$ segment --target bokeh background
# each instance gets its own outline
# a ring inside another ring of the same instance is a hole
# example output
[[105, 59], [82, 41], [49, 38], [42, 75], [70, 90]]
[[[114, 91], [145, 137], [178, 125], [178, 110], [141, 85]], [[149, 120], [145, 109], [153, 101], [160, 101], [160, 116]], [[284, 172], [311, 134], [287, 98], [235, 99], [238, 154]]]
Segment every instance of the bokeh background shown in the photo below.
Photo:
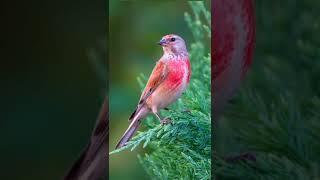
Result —
[[319, 172], [320, 160], [319, 155], [320, 149], [319, 138], [320, 116], [319, 112], [320, 106], [320, 54], [319, 48], [320, 40], [319, 29], [320, 15], [319, 11], [320, 1], [313, 0], [301, 1], [296, 0], [284, 1], [271, 0], [269, 1], [255, 1], [256, 19], [257, 26], [255, 55], [252, 68], [243, 83], [242, 87], [226, 109], [223, 120], [219, 121], [218, 136], [221, 144], [217, 143], [215, 150], [224, 157], [231, 157], [250, 152], [256, 154], [257, 159], [256, 163], [233, 163], [224, 173], [218, 172], [222, 176], [218, 179], [263, 179], [319, 179]]
[[[1, 53], [0, 76], [1, 85], [0, 90], [0, 142], [1, 164], [0, 179], [40, 179], [61, 179], [86, 144], [91, 132], [105, 92], [105, 83], [101, 75], [102, 71], [96, 69], [92, 60], [96, 55], [103, 59], [105, 51], [104, 45], [106, 32], [107, 6], [105, 1], [64, 1], [23, 1], [16, 4], [12, 1], [1, 5], [1, 42], [5, 44], [0, 47]], [[310, 116], [310, 104], [304, 102], [320, 96], [319, 61], [319, 16], [320, 1], [314, 0], [301, 1], [295, 0], [280, 1], [271, 0], [269, 1], [256, 1], [257, 27], [257, 43], [253, 67], [243, 87], [255, 87], [263, 95], [266, 104], [271, 104], [272, 97], [277, 98], [280, 92], [290, 91], [294, 96], [290, 99], [298, 102], [295, 108], [302, 111], [294, 111], [294, 127], [304, 126], [307, 121], [302, 117]], [[165, 33], [178, 33], [186, 39], [188, 44], [192, 39], [183, 17], [183, 13], [190, 10], [187, 3], [171, 1], [151, 2], [114, 1], [109, 1], [110, 41], [110, 61], [109, 68], [110, 72], [111, 98], [110, 149], [113, 147], [128, 125], [127, 119], [136, 104], [141, 91], [135, 78], [141, 73], [148, 75], [156, 61], [161, 55], [161, 49], [155, 44]], [[136, 158], [136, 152], [121, 152], [110, 157], [110, 179], [142, 179], [147, 178]], [[237, 141], [232, 141], [222, 151], [227, 154], [247, 151], [248, 142], [241, 144]], [[245, 126], [246, 118], [236, 122], [231, 120], [225, 126], [232, 124], [238, 129], [241, 125]], [[318, 139], [309, 139], [301, 142], [317, 145]], [[316, 156], [309, 155], [308, 160], [319, 162]], [[298, 131], [294, 128], [290, 133], [295, 138]], [[232, 134], [234, 129], [226, 128], [224, 132]], [[319, 116], [310, 122], [319, 122]], [[266, 152], [273, 150], [271, 145]], [[286, 155], [286, 152], [281, 152], [280, 156]], [[252, 110], [252, 106], [243, 108]], [[306, 171], [304, 175], [311, 175]]]
[[[109, 76], [110, 74], [109, 82], [110, 90], [109, 94], [110, 98], [110, 135], [109, 139], [110, 145], [110, 151], [113, 150], [117, 142], [125, 131], [129, 124], [128, 118], [135, 108], [139, 99], [141, 93], [141, 89], [137, 81], [137, 77], [142, 73], [148, 77], [152, 70], [156, 62], [162, 55], [162, 49], [157, 43], [164, 35], [173, 33], [182, 36], [185, 40], [187, 44], [192, 42], [192, 35], [184, 18], [184, 12], [192, 13], [188, 2], [174, 1], [149, 2], [143, 1], [110, 1], [109, 28], [110, 41], [109, 42]], [[109, 158], [109, 179], [149, 179], [139, 163], [137, 158], [138, 152], [142, 151], [141, 148], [132, 152], [127, 150], [120, 153], [112, 154]]]
[[[105, 37], [107, 29], [106, 5], [105, 1], [61, 1], [28, 1], [17, 2], [9, 1], [1, 4], [1, 46], [0, 79], [1, 85], [0, 94], [0, 179], [20, 180], [56, 180], [62, 178], [88, 142], [92, 130], [106, 91], [106, 78], [102, 75], [105, 71]], [[95, 63], [99, 63], [104, 72], [95, 68]]]

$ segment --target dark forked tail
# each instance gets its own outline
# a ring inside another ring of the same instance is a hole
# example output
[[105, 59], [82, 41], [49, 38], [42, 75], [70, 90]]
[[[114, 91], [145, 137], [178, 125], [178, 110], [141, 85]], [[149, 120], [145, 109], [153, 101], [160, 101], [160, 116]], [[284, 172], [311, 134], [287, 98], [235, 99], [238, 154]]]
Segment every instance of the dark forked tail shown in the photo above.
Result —
[[116, 146], [116, 149], [118, 149], [126, 145], [126, 144], [132, 137], [137, 130], [140, 124], [140, 120], [136, 119], [137, 120], [132, 120], [132, 121], [122, 137]]

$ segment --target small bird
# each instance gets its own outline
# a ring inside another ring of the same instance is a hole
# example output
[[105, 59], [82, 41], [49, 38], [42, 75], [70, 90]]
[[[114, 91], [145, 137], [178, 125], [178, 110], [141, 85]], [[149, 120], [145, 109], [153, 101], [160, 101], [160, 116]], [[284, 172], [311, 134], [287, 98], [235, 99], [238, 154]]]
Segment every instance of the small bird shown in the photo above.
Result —
[[138, 128], [141, 121], [144, 118], [151, 112], [158, 118], [161, 124], [167, 124], [171, 122], [169, 118], [161, 118], [159, 112], [160, 109], [164, 109], [169, 105], [177, 100], [185, 90], [189, 83], [191, 74], [191, 70], [188, 52], [186, 47], [185, 42], [180, 36], [174, 34], [165, 35], [158, 44], [162, 46], [163, 50], [163, 55], [157, 63], [152, 72], [150, 76], [146, 86], [143, 91], [138, 104], [135, 110], [131, 115], [129, 119], [130, 124], [128, 128], [116, 146], [116, 149], [123, 147], [132, 137]]

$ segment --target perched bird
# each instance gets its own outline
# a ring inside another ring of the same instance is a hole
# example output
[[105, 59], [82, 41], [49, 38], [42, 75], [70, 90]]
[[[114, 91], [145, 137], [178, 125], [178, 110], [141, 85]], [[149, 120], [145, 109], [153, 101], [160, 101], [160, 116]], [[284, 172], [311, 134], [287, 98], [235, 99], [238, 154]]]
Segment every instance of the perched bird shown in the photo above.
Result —
[[162, 124], [166, 124], [170, 123], [170, 118], [161, 118], [158, 110], [165, 108], [169, 105], [174, 102], [180, 97], [182, 93], [186, 88], [189, 83], [190, 79], [191, 71], [188, 52], [184, 40], [178, 35], [171, 34], [163, 37], [159, 42], [163, 49], [163, 55], [157, 63], [152, 72], [150, 76], [146, 86], [141, 96], [138, 104], [135, 110], [132, 114], [129, 119], [130, 124], [128, 128], [116, 146], [116, 149], [123, 147], [132, 137], [136, 131], [142, 119], [144, 118], [151, 112], [157, 117]]

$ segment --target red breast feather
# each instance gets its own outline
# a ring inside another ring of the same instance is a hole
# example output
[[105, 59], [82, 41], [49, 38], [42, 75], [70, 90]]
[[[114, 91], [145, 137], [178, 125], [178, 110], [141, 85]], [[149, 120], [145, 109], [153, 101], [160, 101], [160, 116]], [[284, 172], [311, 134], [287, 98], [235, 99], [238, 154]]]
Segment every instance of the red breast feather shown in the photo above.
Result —
[[186, 87], [190, 80], [190, 73], [191, 75], [190, 67], [190, 63], [188, 59], [186, 60], [175, 60], [168, 62], [169, 73], [168, 76], [167, 80], [167, 84], [170, 88], [171, 89], [176, 89], [180, 87], [181, 86], [185, 86], [180, 90], [184, 91]]

